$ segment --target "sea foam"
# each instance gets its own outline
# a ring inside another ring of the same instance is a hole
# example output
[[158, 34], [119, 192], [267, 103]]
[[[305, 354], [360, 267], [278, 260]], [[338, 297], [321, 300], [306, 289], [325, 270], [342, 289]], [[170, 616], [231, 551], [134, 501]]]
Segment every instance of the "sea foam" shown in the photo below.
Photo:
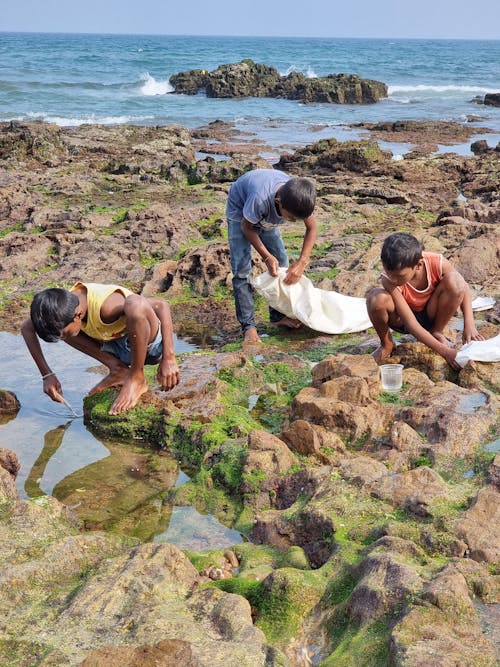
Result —
[[481, 94], [500, 92], [498, 89], [476, 86], [444, 85], [425, 85], [427, 84], [411, 85], [398, 84], [388, 86], [388, 94], [391, 95], [398, 93], [424, 92], [433, 93], [459, 92]]
[[95, 114], [89, 114], [80, 116], [68, 117], [59, 116], [49, 113], [42, 113], [29, 112], [21, 116], [19, 116], [15, 119], [21, 121], [30, 120], [43, 121], [55, 124], [64, 127], [75, 127], [84, 124], [117, 125], [122, 124], [134, 124], [154, 120], [154, 116], [129, 116], [125, 115], [115, 116], [99, 116]]
[[140, 89], [141, 94], [147, 96], [163, 95], [174, 91], [174, 87], [170, 84], [168, 79], [163, 81], [157, 81], [154, 77], [149, 74], [149, 72], [145, 72], [141, 78], [144, 82]]
[[280, 76], [287, 76], [293, 72], [299, 72], [304, 73], [307, 78], [318, 78], [312, 67], [308, 66], [305, 71], [299, 67], [294, 65], [290, 65], [285, 72], [280, 72]]

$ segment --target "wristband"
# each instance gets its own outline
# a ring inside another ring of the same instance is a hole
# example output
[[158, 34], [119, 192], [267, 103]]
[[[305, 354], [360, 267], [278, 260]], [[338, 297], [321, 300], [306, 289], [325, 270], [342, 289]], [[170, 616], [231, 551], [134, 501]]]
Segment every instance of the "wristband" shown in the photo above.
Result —
[[50, 372], [46, 374], [41, 376], [42, 381], [43, 380], [50, 376], [55, 375], [55, 373], [54, 372]]

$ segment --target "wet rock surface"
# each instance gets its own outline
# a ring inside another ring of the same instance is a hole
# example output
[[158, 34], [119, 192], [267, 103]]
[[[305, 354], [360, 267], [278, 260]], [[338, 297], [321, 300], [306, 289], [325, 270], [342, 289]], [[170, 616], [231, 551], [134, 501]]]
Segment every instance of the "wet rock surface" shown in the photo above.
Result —
[[[260, 146], [244, 141], [246, 153], [220, 163], [197, 161], [194, 152], [217, 135], [221, 144], [235, 145], [231, 128], [216, 123], [191, 134], [181, 128], [56, 128], [40, 123], [0, 123], [0, 226], [1, 328], [15, 332], [27, 313], [32, 291], [85, 278], [122, 283], [146, 294], [162, 295], [171, 302], [177, 334], [195, 336], [202, 349], [180, 357], [182, 381], [171, 393], [152, 389], [127, 416], [109, 417], [114, 389], [85, 400], [85, 422], [96, 431], [166, 450], [192, 469], [192, 480], [174, 488], [175, 469], [135, 450], [115, 453], [122, 475], [101, 463], [94, 476], [109, 480], [109, 495], [123, 498], [123, 517], [110, 519], [89, 494], [84, 503], [94, 516], [84, 530], [67, 507], [82, 502], [70, 490], [82, 486], [76, 471], [63, 505], [48, 496], [31, 502], [19, 499], [14, 480], [20, 464], [9, 450], [0, 451], [0, 580], [5, 593], [0, 604], [0, 650], [12, 664], [71, 665], [156, 664], [229, 665], [390, 664], [495, 665], [498, 628], [498, 453], [483, 446], [498, 438], [499, 364], [472, 362], [456, 374], [441, 357], [405, 336], [391, 357], [405, 366], [403, 390], [390, 396], [382, 392], [372, 351], [378, 343], [372, 332], [335, 337], [306, 332], [287, 334], [266, 327], [265, 306], [258, 304], [258, 327], [266, 342], [255, 350], [241, 348], [230, 292], [231, 278], [223, 216], [229, 182], [250, 166], [262, 166]], [[389, 231], [406, 229], [422, 238], [426, 247], [451, 259], [469, 280], [474, 295], [499, 296], [498, 247], [498, 151], [481, 151], [472, 157], [414, 154], [397, 162], [370, 140], [342, 143], [327, 139], [281, 157], [280, 168], [315, 178], [321, 234], [307, 273], [318, 286], [360, 296], [378, 281], [380, 244]], [[160, 492], [172, 503], [191, 505], [234, 526], [251, 539], [225, 552], [186, 554], [172, 545], [148, 542], [155, 526], [168, 519], [149, 498]], [[443, 143], [445, 129], [404, 123], [365, 129], [399, 139]], [[478, 324], [485, 337], [497, 336], [499, 321], [495, 310], [480, 316]], [[301, 250], [303, 225], [287, 228], [287, 246], [293, 256]], [[125, 536], [133, 523], [142, 525], [144, 544]], [[459, 324], [453, 319], [449, 336], [459, 345]], [[463, 140], [460, 128], [450, 127], [448, 138]], [[37, 490], [37, 466], [28, 482]], [[14, 398], [5, 402], [17, 414]]]

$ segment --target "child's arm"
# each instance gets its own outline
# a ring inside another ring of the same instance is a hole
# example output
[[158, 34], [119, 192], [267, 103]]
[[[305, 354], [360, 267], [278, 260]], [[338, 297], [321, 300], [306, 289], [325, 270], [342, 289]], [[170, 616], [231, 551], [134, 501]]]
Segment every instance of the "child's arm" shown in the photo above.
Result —
[[388, 291], [392, 298], [395, 306], [396, 312], [403, 322], [405, 329], [421, 342], [429, 347], [445, 358], [449, 365], [459, 371], [462, 367], [454, 360], [458, 351], [439, 341], [429, 332], [419, 324], [401, 292], [395, 285], [389, 282], [385, 276], [382, 276], [382, 286]]
[[306, 229], [301, 252], [299, 259], [288, 268], [286, 276], [284, 280], [284, 284], [294, 284], [299, 281], [306, 267], [308, 262], [317, 237], [317, 224], [314, 216], [313, 215], [303, 221], [304, 222]]
[[463, 314], [464, 324], [462, 335], [462, 343], [468, 343], [472, 340], [484, 340], [484, 338], [478, 331], [475, 324], [472, 308], [472, 301], [470, 289], [468, 284], [458, 271], [453, 266], [449, 261], [443, 258], [443, 276], [448, 273], [452, 272], [456, 272], [464, 282], [465, 288], [464, 297], [460, 306]]
[[62, 388], [55, 374], [51, 370], [43, 354], [38, 337], [35, 330], [31, 319], [27, 318], [23, 323], [21, 328], [21, 332], [28, 349], [38, 368], [42, 376], [43, 390], [54, 402], [63, 402], [62, 395]]
[[176, 359], [174, 351], [173, 326], [169, 307], [168, 303], [161, 299], [152, 298], [148, 300], [151, 304], [161, 324], [162, 344], [162, 358], [158, 367], [157, 378], [163, 391], [171, 389], [179, 383], [180, 379], [180, 371]]
[[268, 272], [274, 277], [278, 275], [279, 265], [278, 261], [267, 249], [256, 232], [252, 223], [245, 219], [242, 220], [242, 231], [244, 235], [265, 262]]
[[484, 340], [484, 338], [478, 331], [475, 324], [472, 308], [472, 300], [469, 286], [466, 282], [466, 287], [464, 297], [460, 307], [463, 313], [464, 323], [462, 335], [462, 343], [468, 343], [474, 340]]

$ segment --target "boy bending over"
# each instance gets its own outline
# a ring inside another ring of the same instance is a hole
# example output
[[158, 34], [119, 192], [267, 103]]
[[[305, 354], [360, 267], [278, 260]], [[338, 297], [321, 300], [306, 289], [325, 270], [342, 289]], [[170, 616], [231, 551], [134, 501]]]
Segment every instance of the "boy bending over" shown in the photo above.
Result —
[[457, 370], [461, 368], [455, 360], [457, 352], [443, 334], [444, 328], [459, 307], [462, 311], [464, 319], [462, 339], [464, 343], [485, 339], [477, 331], [472, 313], [470, 289], [464, 278], [441, 254], [423, 251], [423, 246], [414, 236], [404, 233], [395, 233], [386, 238], [382, 247], [381, 256], [384, 272], [381, 276], [382, 288], [373, 288], [367, 296], [368, 313], [382, 344], [373, 354], [378, 364], [391, 354], [395, 346], [390, 332], [390, 328], [403, 333], [409, 333], [445, 358], [450, 365]]
[[[279, 267], [288, 267], [284, 283], [293, 285], [299, 281], [307, 264], [316, 239], [317, 227], [313, 213], [316, 199], [315, 187], [309, 179], [297, 177], [292, 178], [283, 172], [272, 169], [255, 169], [244, 174], [231, 186], [228, 197], [226, 211], [227, 216], [231, 266], [233, 277], [232, 281], [237, 319], [240, 323], [245, 343], [260, 343], [255, 322], [253, 293], [249, 280], [251, 269], [251, 252], [252, 246], [265, 262], [268, 272], [273, 276], [277, 276]], [[280, 225], [302, 219], [305, 226], [304, 238], [299, 259], [289, 267], [286, 251], [281, 236]], [[272, 325], [293, 329], [302, 326], [299, 321], [286, 316], [270, 307], [270, 321]]]
[[30, 316], [22, 325], [22, 336], [43, 378], [43, 390], [53, 401], [62, 402], [62, 389], [55, 373], [49, 368], [42, 351], [38, 337], [48, 342], [63, 340], [71, 346], [97, 360], [109, 368], [109, 374], [89, 392], [89, 396], [112, 386], [121, 386], [120, 392], [108, 413], [114, 415], [124, 412], [135, 406], [141, 395], [149, 389], [144, 374], [144, 364], [159, 364], [157, 376], [162, 390], [169, 390], [180, 382], [180, 374], [174, 353], [173, 330], [169, 306], [161, 299], [142, 297], [121, 286], [79, 282], [70, 290], [55, 288], [46, 289], [36, 294], [31, 305]]

